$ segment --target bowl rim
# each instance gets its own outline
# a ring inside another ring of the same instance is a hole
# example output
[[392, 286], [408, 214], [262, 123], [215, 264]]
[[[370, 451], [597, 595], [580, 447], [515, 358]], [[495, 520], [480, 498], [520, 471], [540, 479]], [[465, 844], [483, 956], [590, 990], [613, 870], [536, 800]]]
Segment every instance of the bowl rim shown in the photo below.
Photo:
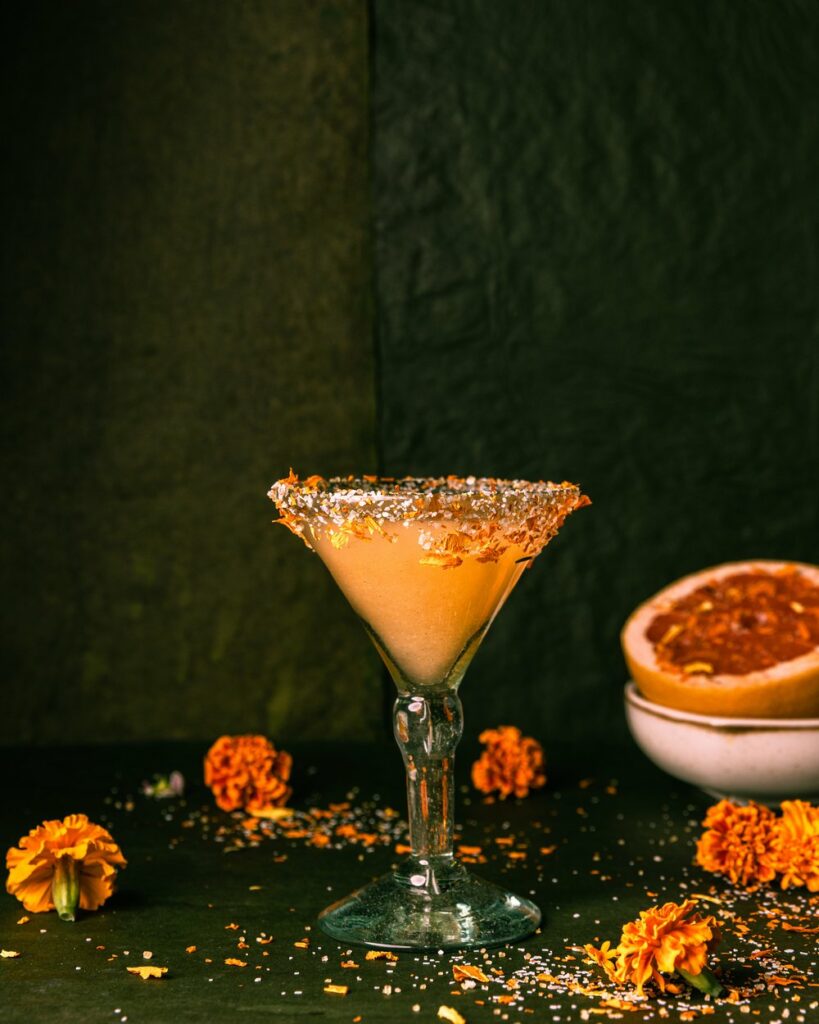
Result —
[[633, 680], [629, 680], [624, 687], [625, 702], [650, 714], [671, 720], [718, 728], [774, 730], [784, 731], [795, 729], [802, 730], [819, 729], [819, 718], [746, 718], [706, 715], [681, 710], [663, 705], [649, 700], [641, 693]]

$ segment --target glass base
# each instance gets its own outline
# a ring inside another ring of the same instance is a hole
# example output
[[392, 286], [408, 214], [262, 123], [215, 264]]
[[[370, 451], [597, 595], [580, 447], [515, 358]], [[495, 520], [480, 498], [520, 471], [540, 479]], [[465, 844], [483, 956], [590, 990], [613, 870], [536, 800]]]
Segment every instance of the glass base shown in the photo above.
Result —
[[517, 941], [533, 933], [541, 922], [541, 912], [535, 904], [470, 874], [461, 864], [449, 857], [423, 859], [410, 857], [394, 873], [382, 876], [324, 910], [318, 918], [322, 930], [337, 941], [395, 950], [454, 949], [484, 947]]

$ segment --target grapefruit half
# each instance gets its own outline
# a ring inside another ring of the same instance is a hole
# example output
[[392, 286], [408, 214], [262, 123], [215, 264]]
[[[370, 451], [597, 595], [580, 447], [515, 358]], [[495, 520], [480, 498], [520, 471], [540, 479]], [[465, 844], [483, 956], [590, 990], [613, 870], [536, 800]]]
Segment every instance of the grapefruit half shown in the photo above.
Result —
[[622, 649], [631, 674], [643, 696], [659, 704], [695, 713], [744, 718], [819, 718], [819, 566], [802, 563], [760, 560], [724, 564], [689, 575], [666, 587], [633, 611], [621, 633]]

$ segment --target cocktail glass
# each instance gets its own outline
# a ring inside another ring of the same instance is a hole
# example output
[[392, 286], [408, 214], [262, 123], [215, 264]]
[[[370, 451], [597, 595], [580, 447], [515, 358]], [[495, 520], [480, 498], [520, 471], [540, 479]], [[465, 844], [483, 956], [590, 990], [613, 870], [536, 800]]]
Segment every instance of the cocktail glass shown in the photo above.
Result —
[[536, 904], [471, 874], [453, 855], [454, 754], [464, 726], [458, 686], [490, 624], [523, 572], [557, 532], [568, 513], [589, 502], [575, 485], [469, 478], [298, 478], [292, 472], [269, 491], [283, 523], [322, 559], [364, 625], [396, 684], [398, 695], [394, 705], [394, 733], [406, 766], [411, 853], [395, 872], [380, 877], [324, 910], [319, 919], [322, 929], [336, 940], [390, 949], [425, 949], [477, 947], [519, 940], [536, 929], [542, 916]]

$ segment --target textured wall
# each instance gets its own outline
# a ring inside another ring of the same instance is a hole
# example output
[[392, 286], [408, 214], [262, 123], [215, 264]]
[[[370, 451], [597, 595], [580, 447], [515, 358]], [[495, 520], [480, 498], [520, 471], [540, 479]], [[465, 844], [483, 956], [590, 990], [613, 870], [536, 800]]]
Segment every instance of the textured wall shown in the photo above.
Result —
[[368, 220], [366, 8], [359, 2], [143, 3], [40, 2], [19, 7], [8, 26], [6, 135], [11, 150], [5, 166], [3, 403], [7, 423], [2, 442], [2, 686], [10, 698], [0, 719], [0, 741], [181, 736], [269, 728], [274, 736], [365, 735], [380, 727], [380, 675], [376, 657], [322, 567], [285, 531], [274, 528], [265, 489], [292, 464], [305, 473], [374, 467], [374, 410]]
[[782, 556], [819, 561], [819, 320], [817, 206], [819, 90], [816, 55], [819, 20], [815, 4], [717, 1], [689, 3], [519, 2], [448, 0], [434, 4], [385, 0], [374, 7], [374, 159], [383, 467], [392, 473], [469, 472], [579, 480], [593, 498], [519, 586], [470, 670], [463, 690], [469, 727], [501, 721], [528, 722], [543, 735], [590, 731], [618, 721], [622, 670], [617, 629], [634, 604], [680, 574], [720, 561], [751, 556]]
[[[5, 164], [2, 476], [0, 683], [11, 698], [0, 721], [0, 741], [212, 735], [221, 730], [267, 729], [284, 738], [381, 733], [379, 668], [359, 627], [318, 562], [271, 522], [265, 487], [288, 468], [328, 473], [373, 468], [377, 446], [387, 472], [462, 472], [579, 479], [594, 499], [525, 577], [472, 665], [464, 690], [469, 732], [496, 721], [525, 722], [542, 735], [590, 733], [620, 721], [618, 626], [636, 602], [676, 575], [719, 560], [759, 554], [819, 560], [819, 372], [816, 169], [819, 164], [815, 4], [715, 1], [676, 4], [385, 0], [371, 4], [370, 53], [364, 0], [105, 4], [41, 1], [13, 12], [5, 68], [9, 157]], [[375, 217], [378, 382], [373, 358], [369, 218]], [[372, 115], [372, 193], [368, 179], [368, 116]]]

